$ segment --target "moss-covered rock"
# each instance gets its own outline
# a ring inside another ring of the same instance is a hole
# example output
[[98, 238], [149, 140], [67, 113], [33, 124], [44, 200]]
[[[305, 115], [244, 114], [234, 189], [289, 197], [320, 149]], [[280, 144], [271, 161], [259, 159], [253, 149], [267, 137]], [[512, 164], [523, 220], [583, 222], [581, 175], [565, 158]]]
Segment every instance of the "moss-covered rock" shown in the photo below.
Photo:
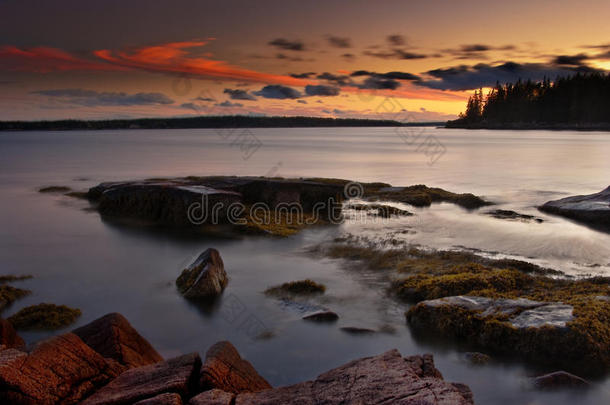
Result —
[[70, 187], [64, 186], [47, 186], [39, 189], [38, 191], [42, 193], [67, 193], [72, 191]]
[[470, 193], [462, 193], [462, 194], [450, 192], [439, 188], [433, 188], [422, 185], [415, 185], [407, 187], [393, 187], [381, 188], [368, 197], [370, 198], [391, 201], [398, 201], [418, 207], [424, 207], [429, 206], [433, 203], [446, 202], [453, 203], [467, 209], [475, 209], [492, 204], [486, 201], [481, 198]]
[[71, 308], [64, 305], [59, 305], [44, 303], [29, 306], [21, 310], [7, 319], [17, 329], [25, 330], [32, 329], [58, 329], [71, 324], [81, 315], [81, 310]]
[[7, 285], [0, 285], [0, 311], [8, 306], [18, 299], [29, 295], [32, 291], [14, 287]]
[[269, 288], [265, 292], [266, 295], [283, 297], [281, 296], [302, 295], [309, 295], [322, 294], [326, 291], [326, 287], [322, 284], [317, 283], [309, 279], [304, 280], [284, 283], [281, 285]]
[[31, 275], [0, 275], [0, 284], [3, 284], [16, 281], [20, 281], [30, 279], [34, 277]]

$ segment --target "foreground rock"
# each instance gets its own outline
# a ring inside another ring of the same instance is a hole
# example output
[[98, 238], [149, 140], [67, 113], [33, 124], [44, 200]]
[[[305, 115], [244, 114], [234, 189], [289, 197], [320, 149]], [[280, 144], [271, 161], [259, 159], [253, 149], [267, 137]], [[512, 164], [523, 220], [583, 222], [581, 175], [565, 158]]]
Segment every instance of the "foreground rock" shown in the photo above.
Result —
[[492, 299], [483, 297], [463, 296], [454, 296], [432, 300], [422, 301], [407, 312], [407, 320], [415, 332], [429, 333], [455, 339], [461, 339], [496, 352], [517, 356], [539, 362], [558, 365], [571, 370], [585, 369], [589, 372], [602, 372], [608, 369], [610, 362], [607, 342], [601, 342], [591, 338], [589, 331], [581, 327], [573, 327], [571, 322], [575, 319], [572, 306], [559, 303], [538, 302], [526, 299]]
[[537, 388], [547, 390], [566, 388], [585, 388], [590, 386], [589, 382], [577, 376], [564, 371], [559, 371], [536, 377], [533, 380], [533, 385]]
[[206, 352], [206, 359], [201, 371], [200, 386], [205, 390], [216, 388], [230, 393], [253, 392], [272, 388], [270, 384], [261, 376], [257, 372], [251, 364], [247, 360], [242, 359], [235, 347], [228, 341], [216, 343]]
[[306, 320], [316, 322], [333, 322], [337, 321], [339, 317], [335, 312], [331, 311], [318, 311], [304, 316], [303, 319]]
[[434, 404], [458, 405], [473, 404], [472, 392], [464, 385], [445, 382], [440, 373], [434, 367], [431, 356], [416, 356], [403, 358], [397, 350], [392, 350], [381, 355], [357, 360], [318, 376], [315, 380], [261, 392], [240, 394], [235, 399], [235, 405], [276, 404], [286, 404], [293, 403], [305, 405], [326, 404]]
[[0, 345], [6, 348], [22, 348], [25, 344], [24, 340], [18, 335], [11, 323], [4, 319], [0, 317]]
[[82, 340], [72, 333], [68, 333], [42, 342], [36, 345], [29, 354], [13, 349], [0, 350], [0, 403], [13, 404], [40, 404], [75, 403], [109, 382], [123, 371], [125, 368], [112, 360], [106, 359], [85, 344]]
[[83, 402], [88, 405], [115, 404], [129, 404], [146, 399], [152, 398], [163, 393], [177, 393], [184, 399], [188, 398], [197, 391], [197, 380], [201, 366], [201, 360], [197, 352], [163, 362], [128, 370], [123, 373]]
[[213, 390], [206, 391], [194, 397], [189, 401], [188, 405], [232, 405], [235, 394], [234, 394], [217, 389], [211, 389]]
[[574, 196], [547, 202], [539, 208], [541, 211], [562, 216], [571, 219], [585, 223], [592, 226], [606, 229], [610, 229], [610, 186], [604, 190], [598, 193], [589, 195]]
[[136, 402], [134, 405], [182, 405], [183, 403], [181, 396], [175, 393], [165, 393], [156, 396], [152, 398], [147, 399]]
[[179, 292], [186, 298], [195, 299], [209, 299], [214, 298], [221, 294], [228, 283], [228, 278], [224, 268], [224, 265], [219, 253], [216, 249], [209, 248], [200, 255], [193, 263], [183, 270], [181, 274], [176, 281]]
[[163, 361], [161, 356], [146, 339], [141, 336], [121, 314], [115, 313], [110, 313], [84, 326], [74, 330], [73, 333], [80, 337], [87, 345], [104, 357], [112, 359], [130, 368], [138, 367]]

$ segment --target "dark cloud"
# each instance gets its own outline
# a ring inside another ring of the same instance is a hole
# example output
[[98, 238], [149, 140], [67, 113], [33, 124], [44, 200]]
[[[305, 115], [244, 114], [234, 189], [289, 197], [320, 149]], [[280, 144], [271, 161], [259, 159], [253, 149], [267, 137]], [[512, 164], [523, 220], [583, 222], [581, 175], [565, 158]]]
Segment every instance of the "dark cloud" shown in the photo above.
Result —
[[305, 51], [305, 46], [303, 42], [296, 40], [290, 40], [283, 38], [278, 38], [268, 42], [268, 45], [274, 46], [281, 49], [295, 51]]
[[364, 70], [359, 70], [351, 73], [351, 77], [366, 76], [373, 76], [382, 79], [410, 80], [420, 80], [420, 77], [411, 73], [395, 71], [384, 73], [380, 73], [372, 72]]
[[298, 100], [297, 101], [297, 102], [303, 104], [307, 104], [307, 101], [300, 99]]
[[340, 56], [342, 57], [348, 61], [352, 61], [357, 57], [354, 54], [350, 53], [345, 53]]
[[473, 44], [466, 44], [456, 48], [444, 49], [443, 52], [447, 54], [451, 55], [459, 59], [477, 59], [475, 58], [483, 59], [487, 58], [487, 53], [491, 51], [500, 51], [513, 50], [517, 48], [513, 45], [508, 45], [496, 47], [490, 45], [484, 44], [477, 43]]
[[307, 85], [305, 88], [305, 94], [309, 96], [335, 96], [339, 95], [340, 91], [338, 87], [322, 85]]
[[300, 62], [304, 61], [304, 59], [300, 57], [296, 56], [298, 57], [289, 56], [285, 54], [281, 53], [277, 53], [279, 54], [276, 54], [276, 58], [282, 60], [287, 60], [293, 62]]
[[333, 112], [336, 114], [343, 114], [346, 113], [342, 110], [338, 109], [334, 109]]
[[446, 90], [470, 90], [482, 87], [488, 87], [493, 86], [498, 82], [502, 83], [513, 82], [520, 80], [531, 80], [538, 81], [547, 78], [553, 79], [558, 76], [566, 76], [579, 72], [589, 72], [594, 71], [590, 68], [581, 66], [575, 67], [560, 66], [553, 64], [523, 63], [507, 62], [499, 65], [479, 64], [471, 66], [462, 65], [445, 69], [436, 69], [425, 72], [434, 79], [428, 80], [423, 80], [415, 83], [421, 86], [435, 89]]
[[201, 110], [199, 109], [201, 108], [197, 105], [193, 103], [184, 103], [179, 106], [182, 108], [191, 109], [197, 111]]
[[302, 94], [297, 90], [290, 87], [279, 85], [269, 85], [262, 88], [261, 90], [253, 92], [256, 95], [264, 98], [277, 99], [296, 99], [302, 97]]
[[336, 75], [328, 72], [324, 72], [324, 73], [318, 75], [317, 78], [323, 80], [324, 80], [335, 83], [336, 85], [340, 85], [342, 86], [350, 84], [349, 76], [345, 75]]
[[194, 101], [198, 101], [209, 102], [217, 101], [215, 99], [208, 97], [200, 97], [202, 96], [195, 98]]
[[215, 104], [216, 106], [221, 107], [243, 107], [243, 104], [239, 103], [233, 103], [229, 101], [225, 101], [220, 103]]
[[247, 92], [247, 91], [239, 89], [231, 89], [225, 88], [223, 92], [223, 93], [228, 94], [229, 94], [230, 98], [236, 100], [248, 100], [252, 101], [257, 100], [257, 98]]
[[401, 83], [393, 79], [385, 79], [375, 76], [370, 76], [362, 83], [357, 86], [362, 89], [381, 89], [394, 90], [402, 85]]
[[31, 92], [34, 94], [46, 96], [57, 100], [64, 103], [85, 106], [125, 106], [148, 105], [164, 105], [173, 104], [174, 100], [161, 93], [141, 93], [129, 94], [121, 92], [99, 92], [91, 90], [79, 89], [57, 89], [53, 90], [43, 90]]
[[326, 38], [329, 44], [334, 47], [339, 48], [349, 48], [353, 45], [351, 45], [351, 41], [349, 38], [345, 37], [340, 37], [329, 35]]
[[393, 46], [401, 46], [406, 44], [406, 40], [404, 36], [396, 34], [392, 35], [387, 35], [386, 39], [389, 44]]
[[370, 51], [368, 50], [363, 52], [363, 54], [368, 56], [385, 59], [399, 59], [406, 60], [423, 59], [429, 57], [428, 55], [424, 54], [416, 53], [408, 51], [401, 49], [390, 49], [392, 50]]
[[490, 46], [481, 44], [473, 44], [471, 45], [462, 45], [460, 51], [463, 52], [485, 52], [494, 49]]
[[575, 55], [560, 55], [554, 58], [553, 61], [555, 64], [565, 66], [582, 66], [586, 64], [586, 61], [591, 58], [583, 53]]
[[299, 79], [305, 79], [315, 75], [317, 73], [313, 72], [304, 72], [306, 73], [294, 74], [290, 74], [291, 77]]

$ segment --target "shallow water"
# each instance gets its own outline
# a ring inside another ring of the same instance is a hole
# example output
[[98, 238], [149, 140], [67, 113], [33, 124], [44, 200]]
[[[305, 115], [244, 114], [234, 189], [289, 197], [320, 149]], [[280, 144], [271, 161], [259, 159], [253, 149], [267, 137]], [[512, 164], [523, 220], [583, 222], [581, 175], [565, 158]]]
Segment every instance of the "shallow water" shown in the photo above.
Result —
[[[248, 160], [240, 147], [214, 130], [178, 130], [0, 133], [0, 265], [0, 273], [33, 274], [35, 278], [16, 284], [35, 292], [6, 310], [5, 317], [28, 305], [47, 301], [83, 309], [78, 326], [109, 312], [121, 312], [166, 357], [190, 351], [204, 352], [215, 341], [230, 340], [274, 386], [306, 380], [355, 358], [397, 348], [405, 355], [431, 351], [446, 380], [464, 382], [473, 389], [477, 403], [518, 404], [609, 403], [610, 381], [599, 381], [588, 393], [541, 393], [527, 388], [526, 377], [541, 371], [502, 359], [486, 367], [471, 367], [461, 360], [460, 353], [468, 349], [448, 343], [424, 342], [412, 338], [403, 318], [406, 306], [385, 297], [383, 276], [337, 260], [324, 259], [304, 253], [305, 248], [348, 232], [378, 238], [397, 237], [426, 247], [479, 249], [489, 255], [523, 258], [574, 274], [610, 274], [610, 236], [569, 221], [537, 212], [536, 205], [565, 195], [597, 192], [608, 186], [610, 169], [610, 134], [542, 131], [468, 131], [425, 128], [425, 136], [433, 135], [447, 150], [433, 165], [418, 145], [406, 145], [392, 128], [320, 128], [312, 129], [255, 129], [251, 131], [263, 144]], [[446, 203], [423, 209], [404, 206], [416, 216], [377, 222], [350, 221], [338, 227], [314, 228], [288, 239], [249, 238], [240, 240], [201, 238], [125, 227], [102, 221], [97, 213], [86, 211], [87, 202], [35, 191], [43, 185], [66, 185], [80, 191], [101, 181], [211, 174], [336, 177], [405, 185], [422, 183], [458, 192], [474, 192], [500, 204], [496, 207], [539, 216], [544, 223], [526, 223], [495, 219], [483, 214], [487, 209], [470, 212]], [[180, 270], [210, 245], [220, 250], [231, 280], [217, 308], [199, 308], [188, 303], [176, 293], [173, 283]], [[306, 277], [327, 284], [326, 296], [296, 305], [279, 302], [261, 294], [268, 286]], [[341, 317], [336, 325], [317, 325], [300, 320], [304, 310], [320, 307], [332, 308]], [[345, 325], [385, 330], [370, 336], [351, 336], [338, 329]], [[24, 333], [29, 343], [44, 337], [46, 333]]]

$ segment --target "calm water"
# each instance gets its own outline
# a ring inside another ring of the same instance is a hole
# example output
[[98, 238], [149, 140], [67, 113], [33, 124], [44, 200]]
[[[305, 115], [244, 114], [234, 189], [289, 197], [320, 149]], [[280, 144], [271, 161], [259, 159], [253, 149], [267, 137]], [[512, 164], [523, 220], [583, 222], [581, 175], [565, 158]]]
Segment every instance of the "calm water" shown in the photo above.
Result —
[[[598, 192], [610, 184], [610, 133], [475, 131], [424, 129], [446, 147], [446, 153], [433, 164], [418, 145], [406, 145], [392, 128], [259, 129], [251, 130], [263, 145], [247, 160], [239, 146], [212, 130], [178, 130], [0, 133], [0, 273], [33, 274], [34, 279], [17, 284], [34, 292], [2, 314], [8, 316], [27, 305], [50, 301], [83, 309], [78, 326], [109, 312], [121, 312], [166, 357], [194, 350], [203, 354], [216, 341], [229, 339], [273, 385], [288, 384], [310, 378], [350, 360], [396, 348], [406, 355], [430, 351], [447, 380], [464, 382], [473, 389], [477, 403], [514, 404], [610, 403], [610, 381], [601, 380], [588, 393], [542, 393], [528, 389], [527, 377], [541, 371], [501, 360], [484, 367], [471, 367], [460, 359], [465, 347], [413, 340], [403, 318], [406, 306], [388, 299], [383, 293], [384, 276], [356, 269], [341, 261], [314, 257], [303, 252], [308, 247], [348, 232], [383, 239], [409, 228], [413, 232], [399, 235], [407, 241], [429, 247], [479, 249], [486, 255], [524, 258], [574, 274], [610, 274], [610, 236], [560, 218], [540, 214], [535, 207], [548, 200], [574, 194]], [[498, 203], [499, 207], [535, 215], [545, 220], [542, 224], [503, 221], [443, 203], [426, 209], [407, 208], [417, 216], [380, 223], [349, 222], [339, 227], [313, 229], [288, 239], [249, 238], [241, 240], [197, 239], [139, 229], [130, 229], [103, 222], [96, 213], [85, 210], [88, 203], [57, 195], [39, 194], [37, 188], [47, 185], [64, 185], [83, 190], [102, 181], [174, 176], [215, 174], [336, 177], [367, 181], [382, 181], [396, 185], [425, 184], [459, 192], [472, 192]], [[219, 248], [231, 280], [218, 307], [206, 310], [189, 304], [176, 293], [173, 283], [180, 270], [207, 247]], [[326, 296], [295, 306], [264, 297], [262, 291], [273, 284], [310, 277], [327, 285]], [[340, 314], [338, 325], [316, 325], [300, 320], [304, 310], [325, 306]], [[356, 326], [387, 330], [371, 336], [350, 336], [339, 330], [339, 326]], [[44, 337], [46, 333], [23, 334], [30, 343]], [[261, 330], [269, 331], [265, 339], [254, 338]]]

